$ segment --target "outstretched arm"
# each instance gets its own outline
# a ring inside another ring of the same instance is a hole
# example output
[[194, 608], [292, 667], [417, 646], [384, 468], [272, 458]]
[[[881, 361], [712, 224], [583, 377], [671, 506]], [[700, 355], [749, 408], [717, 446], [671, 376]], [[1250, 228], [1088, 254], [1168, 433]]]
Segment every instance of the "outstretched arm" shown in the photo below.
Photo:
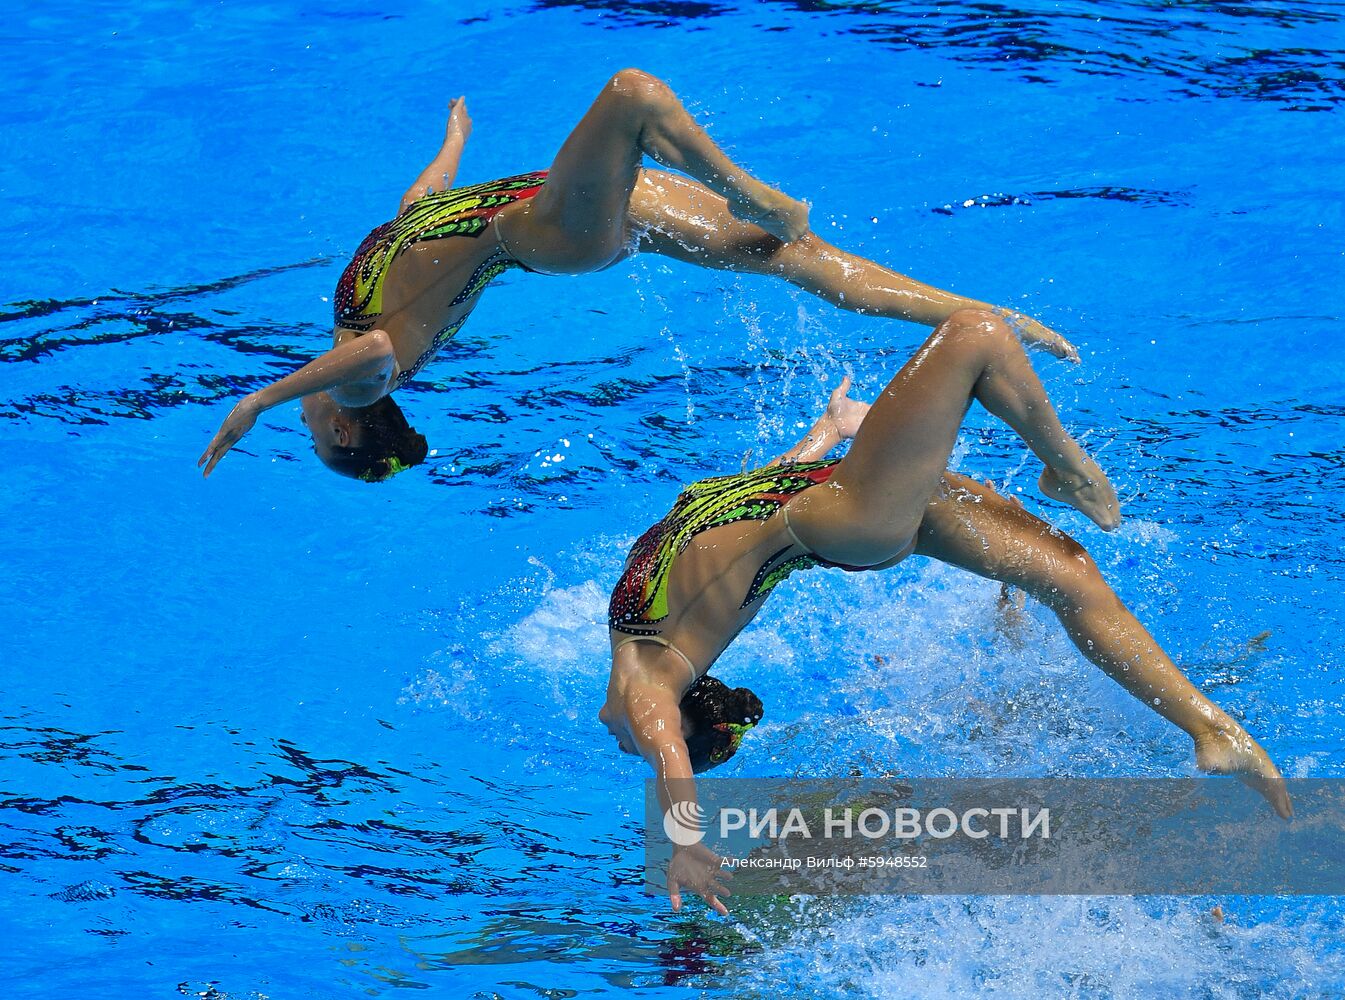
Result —
[[[678, 696], [668, 684], [654, 677], [631, 680], [623, 699], [630, 730], [638, 751], [654, 769], [659, 800], [664, 816], [678, 819], [682, 828], [694, 833], [702, 816], [697, 799], [693, 772], [682, 731], [682, 721]], [[722, 869], [722, 858], [699, 841], [685, 846], [675, 841], [667, 875], [669, 897], [674, 910], [680, 910], [682, 902], [681, 891], [684, 887], [698, 894], [719, 914], [727, 915], [727, 908], [719, 897], [729, 895], [721, 880], [732, 876]]]
[[450, 113], [443, 145], [434, 159], [421, 173], [403, 196], [399, 208], [399, 215], [425, 195], [450, 188], [456, 175], [461, 155], [473, 127], [466, 108], [465, 97], [460, 97], [450, 102]]
[[773, 464], [784, 464], [817, 460], [825, 456], [839, 443], [854, 437], [870, 408], [869, 404], [847, 397], [852, 381], [847, 375], [832, 393], [827, 408], [803, 438], [786, 452], [777, 458]]
[[220, 460], [254, 425], [261, 413], [283, 403], [314, 393], [329, 391], [337, 403], [348, 406], [372, 405], [394, 385], [399, 370], [390, 339], [382, 330], [376, 330], [364, 335], [347, 340], [305, 365], [295, 372], [243, 398], [233, 409], [198, 461], [198, 467], [204, 466], [203, 476], [208, 477]]

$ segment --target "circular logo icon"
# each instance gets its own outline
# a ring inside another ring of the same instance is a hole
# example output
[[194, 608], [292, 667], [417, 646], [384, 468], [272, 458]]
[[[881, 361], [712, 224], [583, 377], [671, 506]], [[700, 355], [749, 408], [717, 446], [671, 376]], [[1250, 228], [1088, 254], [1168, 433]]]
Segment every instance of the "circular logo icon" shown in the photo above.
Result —
[[705, 836], [705, 813], [696, 802], [678, 801], [665, 814], [663, 822], [665, 833], [676, 846], [688, 847], [702, 841]]

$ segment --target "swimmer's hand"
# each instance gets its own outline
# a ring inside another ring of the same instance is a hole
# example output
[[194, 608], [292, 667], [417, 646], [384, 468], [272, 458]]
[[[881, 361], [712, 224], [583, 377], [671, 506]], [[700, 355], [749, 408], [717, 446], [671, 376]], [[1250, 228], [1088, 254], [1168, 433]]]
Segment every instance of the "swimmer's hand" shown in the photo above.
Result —
[[667, 881], [670, 900], [673, 911], [680, 911], [682, 904], [681, 889], [685, 887], [703, 898], [709, 907], [722, 916], [727, 916], [729, 910], [718, 897], [731, 895], [720, 880], [732, 879], [732, 873], [722, 867], [722, 858], [703, 844], [696, 844], [689, 847], [675, 847], [673, 856], [669, 864]]
[[1009, 309], [997, 308], [992, 311], [1005, 321], [1017, 335], [1025, 347], [1042, 349], [1060, 359], [1079, 364], [1080, 358], [1077, 348], [1061, 335], [1043, 324], [1025, 315]]
[[827, 418], [831, 420], [841, 441], [852, 439], [870, 410], [870, 404], [848, 397], [851, 386], [851, 379], [847, 374], [832, 393], [826, 411]]
[[256, 394], [249, 394], [234, 407], [198, 461], [198, 468], [204, 466], [203, 476], [207, 478], [224, 455], [254, 426], [260, 410], [256, 400]]

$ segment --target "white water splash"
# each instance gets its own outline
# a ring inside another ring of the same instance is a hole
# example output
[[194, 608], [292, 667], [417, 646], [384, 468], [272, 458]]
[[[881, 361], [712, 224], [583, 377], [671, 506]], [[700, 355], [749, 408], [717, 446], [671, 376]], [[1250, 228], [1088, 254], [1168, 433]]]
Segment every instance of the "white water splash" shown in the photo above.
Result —
[[1329, 927], [1304, 928], [1318, 921], [1310, 913], [1305, 920], [1284, 915], [1265, 921], [1232, 908], [1220, 924], [1211, 912], [1211, 900], [1113, 897], [1027, 898], [993, 897], [903, 897], [857, 901], [797, 900], [788, 940], [774, 943], [759, 956], [733, 994], [871, 998], [939, 998], [968, 996], [1104, 998], [1189, 997], [1229, 1000], [1268, 996], [1336, 996], [1345, 978], [1345, 957], [1323, 953], [1313, 942], [1335, 932]]
[[467, 722], [481, 719], [488, 709], [481, 685], [472, 669], [465, 663], [441, 653], [431, 658], [432, 666], [426, 667], [406, 686], [398, 700], [398, 705], [414, 705], [421, 708], [448, 709]]
[[608, 597], [592, 579], [574, 586], [550, 589], [543, 595], [540, 606], [510, 627], [487, 649], [491, 657], [505, 656], [518, 658], [545, 674], [579, 673], [586, 677], [598, 678], [607, 671], [608, 647], [606, 620]]

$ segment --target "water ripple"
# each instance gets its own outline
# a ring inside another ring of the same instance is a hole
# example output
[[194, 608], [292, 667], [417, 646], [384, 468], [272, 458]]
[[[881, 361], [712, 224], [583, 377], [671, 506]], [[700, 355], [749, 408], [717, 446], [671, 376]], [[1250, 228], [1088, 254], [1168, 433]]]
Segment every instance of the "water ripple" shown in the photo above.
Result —
[[[953, 63], [1012, 75], [1026, 82], [1058, 87], [1073, 74], [1158, 83], [1168, 99], [1197, 98], [1232, 99], [1269, 104], [1291, 111], [1326, 111], [1345, 102], [1345, 47], [1322, 48], [1326, 27], [1340, 24], [1340, 10], [1329, 4], [1158, 4], [1137, 0], [1052, 5], [1050, 9], [985, 2], [906, 2], [887, 0], [765, 0], [766, 30], [830, 31], [857, 37], [892, 50], [928, 52]], [[535, 0], [531, 9], [580, 11], [602, 27], [694, 28], [717, 19], [741, 16], [740, 9], [727, 4], [600, 0]], [[1132, 92], [1124, 99], [1143, 100], [1155, 97]]]

